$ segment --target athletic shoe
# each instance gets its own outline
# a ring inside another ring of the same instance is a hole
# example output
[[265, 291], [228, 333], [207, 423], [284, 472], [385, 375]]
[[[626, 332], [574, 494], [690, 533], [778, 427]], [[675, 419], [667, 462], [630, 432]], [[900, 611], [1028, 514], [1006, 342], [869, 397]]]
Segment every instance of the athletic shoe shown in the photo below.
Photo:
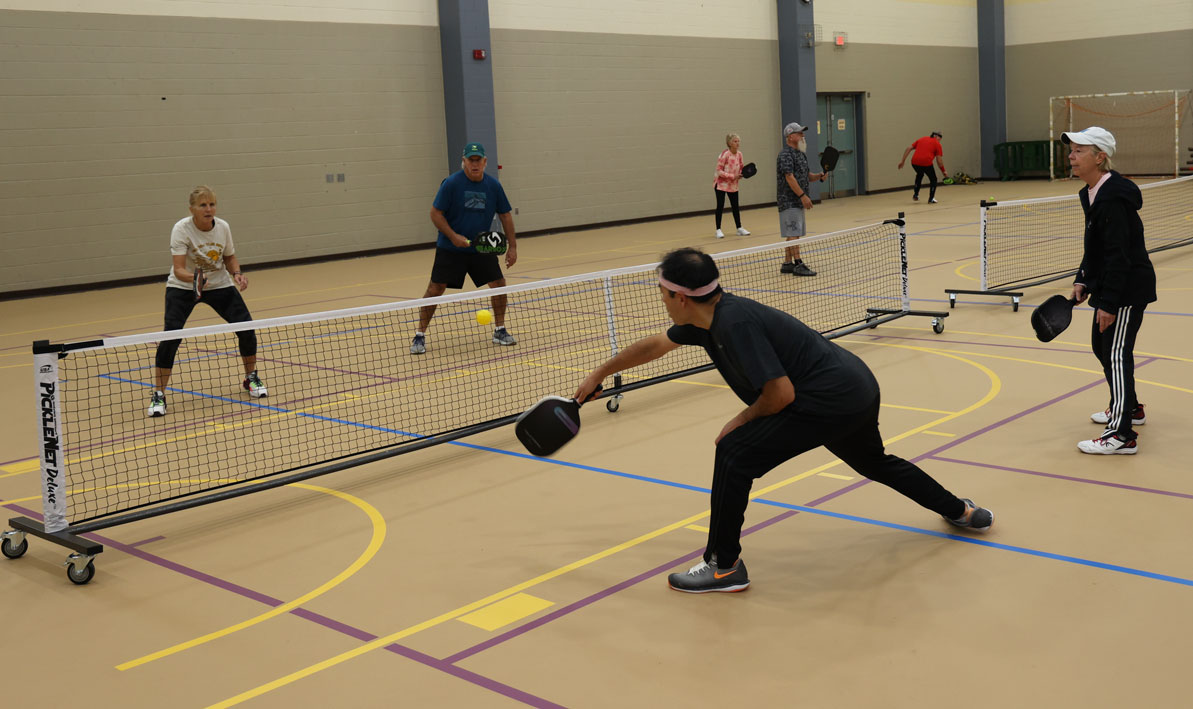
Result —
[[425, 335], [418, 334], [413, 337], [410, 349], [410, 353], [415, 355], [424, 354], [426, 353]]
[[506, 329], [505, 327], [500, 327], [494, 330], [492, 341], [495, 344], [509, 346], [515, 345], [517, 341]]
[[1078, 449], [1083, 453], [1108, 455], [1115, 454], [1123, 454], [1132, 455], [1138, 452], [1137, 440], [1127, 440], [1116, 433], [1106, 433], [1102, 436], [1091, 440], [1082, 441], [1077, 444]]
[[718, 228], [716, 231], [715, 237], [718, 239], [724, 238], [724, 234], [722, 230], [723, 229]]
[[738, 236], [747, 236], [751, 235], [751, 232], [747, 230], [743, 227], [738, 227], [736, 232]]
[[794, 264], [792, 273], [797, 276], [813, 276], [817, 275], [816, 272], [811, 269], [803, 262], [801, 261]]
[[930, 202], [928, 203], [935, 204], [939, 202], [934, 198], [931, 198], [928, 201]]
[[243, 381], [243, 388], [250, 393], [251, 398], [260, 398], [268, 395], [268, 391], [255, 370], [248, 374]]
[[154, 391], [151, 396], [151, 402], [146, 414], [150, 417], [160, 417], [166, 415], [166, 400], [163, 392], [158, 391]]
[[913, 201], [919, 201], [919, 197], [918, 193], [913, 193]]
[[747, 589], [750, 583], [744, 563], [740, 558], [728, 571], [719, 570], [715, 558], [710, 562], [700, 561], [686, 572], [669, 574], [668, 585], [674, 590], [690, 593], [725, 592], [739, 592]]
[[784, 262], [781, 266], [781, 274], [790, 274], [794, 273], [795, 264], [791, 262]]
[[991, 527], [994, 519], [994, 515], [990, 510], [976, 506], [969, 498], [963, 498], [962, 501], [966, 506], [966, 514], [962, 517], [958, 519], [943, 518], [953, 526], [968, 528], [977, 531], [986, 531]]
[[[1133, 426], [1145, 425], [1146, 421], [1146, 417], [1143, 404], [1139, 404], [1131, 413], [1131, 422]], [[1110, 410], [1109, 408], [1104, 411], [1092, 413], [1090, 416], [1091, 421], [1097, 424], [1104, 425], [1108, 423], [1110, 419]]]

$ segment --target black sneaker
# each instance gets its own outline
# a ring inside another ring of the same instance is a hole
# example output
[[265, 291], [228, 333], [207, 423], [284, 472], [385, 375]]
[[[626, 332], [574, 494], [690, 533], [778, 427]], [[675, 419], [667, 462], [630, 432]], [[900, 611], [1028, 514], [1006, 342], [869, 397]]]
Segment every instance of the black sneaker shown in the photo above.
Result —
[[517, 341], [503, 326], [494, 330], [492, 341], [495, 344], [506, 346], [516, 345]]
[[817, 275], [815, 271], [811, 269], [803, 262], [801, 261], [794, 264], [792, 274], [798, 276], [813, 276]]
[[990, 510], [976, 506], [970, 499], [964, 498], [961, 500], [966, 506], [966, 515], [958, 519], [952, 519], [945, 517], [943, 518], [954, 526], [968, 528], [978, 531], [986, 531], [991, 527], [994, 519], [994, 515]]
[[794, 273], [795, 264], [791, 262], [784, 262], [781, 266], [781, 274], [790, 274]]
[[728, 570], [719, 570], [715, 558], [710, 562], [701, 561], [686, 572], [673, 573], [668, 576], [669, 587], [675, 590], [690, 593], [725, 592], [739, 592], [747, 589], [750, 584], [744, 562], [740, 559]]
[[913, 201], [919, 201], [919, 197], [918, 193], [913, 193]]

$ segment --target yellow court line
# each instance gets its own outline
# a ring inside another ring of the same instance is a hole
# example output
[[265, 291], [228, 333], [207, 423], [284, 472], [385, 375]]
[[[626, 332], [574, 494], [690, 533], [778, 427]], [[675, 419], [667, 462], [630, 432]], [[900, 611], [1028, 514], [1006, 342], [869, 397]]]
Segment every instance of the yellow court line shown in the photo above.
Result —
[[684, 528], [704, 533], [708, 533], [710, 531], [709, 527], [693, 524], [689, 524]]
[[955, 437], [956, 434], [947, 433], [935, 431], [924, 431], [923, 433], [927, 435], [932, 435], [946, 437]]
[[973, 282], [978, 282], [978, 279], [968, 275], [963, 272], [964, 269], [977, 263], [977, 261], [970, 261], [960, 265], [954, 269], [954, 274], [962, 279]]
[[290, 483], [288, 487], [296, 487], [338, 497], [354, 505], [364, 511], [372, 522], [373, 530], [372, 538], [366, 548], [354, 562], [333, 578], [309, 592], [259, 615], [236, 624], [118, 665], [116, 670], [125, 671], [234, 633], [286, 613], [324, 594], [342, 583], [359, 571], [375, 556], [385, 540], [387, 528], [384, 519], [376, 508], [357, 497], [334, 489], [302, 483]]
[[[552, 579], [696, 522], [709, 516], [710, 511], [704, 511], [566, 565], [493, 594], [487, 597], [339, 654], [212, 705], [207, 709], [225, 709], [295, 682], [448, 621]], [[970, 406], [937, 420], [898, 435], [884, 443], [889, 444], [975, 410], [992, 400], [1001, 388], [1001, 382], [994, 372], [980, 364], [944, 351], [914, 346], [883, 343], [868, 343], [877, 345], [937, 354], [970, 364], [987, 375], [992, 384], [986, 395]], [[751, 499], [819, 473], [841, 464], [839, 458], [752, 493]]]
[[853, 476], [842, 475], [838, 474], [825, 472], [822, 472], [817, 474], [820, 476], [847, 481], [855, 479]]

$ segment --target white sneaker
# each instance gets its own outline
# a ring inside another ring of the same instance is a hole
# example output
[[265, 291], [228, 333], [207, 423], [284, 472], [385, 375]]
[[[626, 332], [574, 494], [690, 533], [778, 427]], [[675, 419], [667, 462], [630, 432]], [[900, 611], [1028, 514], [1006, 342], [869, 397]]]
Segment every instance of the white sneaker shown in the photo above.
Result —
[[149, 417], [160, 417], [166, 415], [166, 401], [163, 393], [158, 391], [154, 391], [151, 396], [151, 403], [146, 412]]
[[722, 229], [717, 228], [715, 236], [719, 239], [724, 238], [724, 234], [722, 230]]
[[1132, 455], [1138, 452], [1137, 440], [1128, 441], [1113, 433], [1106, 433], [1102, 436], [1091, 440], [1082, 441], [1077, 444], [1080, 451], [1089, 454], [1101, 454], [1105, 455], [1116, 454], [1125, 454]]
[[[1132, 412], [1131, 417], [1131, 421], [1133, 426], [1145, 425], [1146, 421], [1146, 417], [1143, 404], [1139, 404]], [[1090, 415], [1091, 422], [1101, 425], [1105, 425], [1109, 422], [1110, 414], [1110, 409], [1103, 411], [1096, 412]]]
[[749, 236], [751, 233], [743, 227], [739, 227], [736, 232], [738, 236]]

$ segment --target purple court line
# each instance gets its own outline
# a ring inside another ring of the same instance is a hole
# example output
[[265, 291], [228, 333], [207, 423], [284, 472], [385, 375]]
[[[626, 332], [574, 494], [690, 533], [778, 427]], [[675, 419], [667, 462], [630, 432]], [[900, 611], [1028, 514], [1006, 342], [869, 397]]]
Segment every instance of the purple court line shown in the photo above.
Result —
[[[384, 647], [388, 651], [528, 705], [548, 709], [562, 709], [562, 706], [479, 674], [457, 667], [449, 667], [447, 663], [405, 646], [393, 643]], [[281, 600], [197, 570], [94, 533], [88, 533], [83, 536], [145, 561], [274, 608], [285, 604]], [[297, 607], [289, 613], [353, 638], [367, 642], [377, 639], [377, 636], [314, 612]], [[42, 519], [40, 514], [16, 504], [8, 503], [3, 506], [36, 519]]]
[[[1089, 349], [1071, 349], [1041, 346], [954, 340], [942, 340], [938, 337], [934, 338], [890, 335], [880, 335], [861, 332], [852, 334], [867, 337], [876, 340], [888, 339], [931, 342], [941, 344], [955, 344], [999, 348], [1038, 350], [1059, 353], [1091, 354]], [[1155, 357], [1154, 359], [1170, 360], [1166, 357]]]
[[165, 537], [160, 535], [126, 545], [132, 547], [139, 547], [147, 544], [165, 539]]
[[1125, 484], [1037, 471], [966, 460], [937, 456], [930, 456], [934, 460], [963, 465], [1017, 473], [1048, 478], [1063, 480], [1159, 495], [1193, 499], [1193, 494], [1170, 491]]
[[[533, 620], [445, 658], [444, 662], [453, 664], [507, 641], [644, 581], [702, 554], [705, 549], [701, 548], [655, 567]], [[741, 531], [744, 537], [771, 526], [800, 513], [800, 510], [788, 510]], [[860, 487], [861, 483], [854, 483], [839, 490], [807, 503], [805, 507], [817, 507], [824, 503]]]
[[[638, 583], [700, 554], [703, 549], [683, 556], [574, 602], [555, 611], [445, 658], [446, 662], [457, 662], [509, 640]], [[1013, 421], [1104, 383], [1103, 379], [1089, 384], [1008, 417], [911, 459], [911, 463], [917, 463], [935, 457], [942, 452]], [[872, 482], [865, 478], [806, 504], [807, 507], [817, 507], [826, 502], [851, 492]], [[799, 510], [790, 510], [743, 531], [742, 537], [798, 514]], [[1137, 366], [1146, 365], [1155, 359], [1148, 359]]]

